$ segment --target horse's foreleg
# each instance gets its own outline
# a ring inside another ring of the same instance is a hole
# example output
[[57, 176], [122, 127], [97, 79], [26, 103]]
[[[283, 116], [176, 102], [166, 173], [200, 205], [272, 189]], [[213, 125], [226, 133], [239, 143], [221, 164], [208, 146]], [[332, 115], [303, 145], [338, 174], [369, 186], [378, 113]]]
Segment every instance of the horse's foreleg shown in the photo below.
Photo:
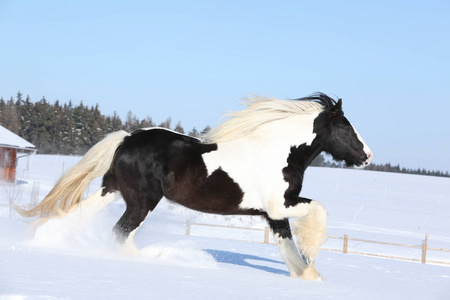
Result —
[[275, 220], [268, 218], [266, 218], [272, 231], [276, 244], [278, 245], [281, 257], [286, 264], [292, 277], [301, 277], [304, 271], [308, 266], [299, 254], [292, 237], [290, 226], [288, 219], [279, 220]]
[[[305, 198], [297, 198], [297, 205], [292, 205], [287, 207], [283, 205], [273, 205], [268, 212], [269, 216], [273, 219], [282, 219], [291, 217], [298, 218], [294, 223], [295, 229], [295, 234], [299, 248], [301, 260], [306, 266], [304, 268], [300, 262], [296, 265], [300, 265], [302, 270], [300, 275], [295, 272], [300, 278], [314, 280], [321, 278], [314, 266], [314, 261], [318, 254], [320, 247], [327, 239], [327, 212], [323, 205], [319, 202]], [[293, 248], [292, 240], [285, 239], [278, 243], [281, 251], [289, 251], [285, 249]]]
[[319, 275], [314, 265], [314, 261], [318, 254], [321, 246], [327, 239], [327, 221], [328, 215], [326, 209], [320, 202], [312, 200], [309, 204], [300, 204], [307, 211], [301, 215], [294, 223], [295, 230], [294, 230], [301, 253], [308, 266], [304, 271], [301, 277], [305, 279], [320, 279]]

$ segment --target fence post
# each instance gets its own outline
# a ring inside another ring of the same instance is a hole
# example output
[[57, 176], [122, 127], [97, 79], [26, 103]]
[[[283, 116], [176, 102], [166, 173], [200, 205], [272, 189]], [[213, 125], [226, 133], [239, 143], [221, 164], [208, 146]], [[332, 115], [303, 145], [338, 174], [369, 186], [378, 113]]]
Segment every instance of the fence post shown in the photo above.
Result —
[[32, 207], [35, 207], [37, 205], [39, 197], [39, 192], [40, 182], [33, 181], [32, 191], [31, 198], [31, 203]]
[[343, 251], [343, 253], [348, 253], [348, 236], [346, 233], [344, 236]]
[[186, 223], [186, 236], [189, 236], [190, 234], [191, 226], [191, 222], [188, 220]]
[[269, 237], [270, 229], [269, 227], [265, 227], [265, 232], [264, 243], [267, 244], [269, 243]]
[[421, 263], [425, 264], [426, 262], [426, 255], [428, 240], [428, 232], [425, 236], [425, 240], [422, 243], [422, 254]]

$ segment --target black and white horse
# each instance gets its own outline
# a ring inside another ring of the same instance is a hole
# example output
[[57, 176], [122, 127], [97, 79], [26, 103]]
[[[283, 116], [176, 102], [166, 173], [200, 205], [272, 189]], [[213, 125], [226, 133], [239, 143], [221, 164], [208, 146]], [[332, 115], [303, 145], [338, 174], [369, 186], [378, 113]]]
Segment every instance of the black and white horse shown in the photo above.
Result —
[[[247, 99], [247, 109], [229, 114], [230, 118], [209, 133], [201, 140], [161, 128], [151, 128], [139, 130], [130, 134], [123, 131], [112, 133], [90, 149], [80, 162], [61, 178], [44, 200], [35, 209], [20, 212], [28, 217], [37, 216], [43, 218], [67, 214], [81, 203], [84, 210], [99, 210], [122, 196], [126, 204], [126, 211], [115, 226], [113, 231], [119, 243], [136, 251], [133, 241], [134, 233], [163, 197], [197, 211], [216, 214], [260, 215], [266, 218], [272, 230], [281, 254], [292, 276], [308, 279], [320, 278], [314, 266], [314, 261], [327, 237], [327, 211], [320, 202], [299, 196], [305, 170], [315, 157], [323, 151], [332, 155], [335, 160], [344, 161], [349, 166], [364, 166], [369, 164], [373, 155], [358, 133], [344, 116], [341, 98], [337, 102], [324, 94], [318, 93], [311, 96], [294, 100], [282, 100], [270, 98], [257, 98]], [[102, 188], [82, 202], [83, 191], [93, 179], [104, 174]], [[288, 218], [297, 218], [294, 224], [299, 250], [295, 247]]]

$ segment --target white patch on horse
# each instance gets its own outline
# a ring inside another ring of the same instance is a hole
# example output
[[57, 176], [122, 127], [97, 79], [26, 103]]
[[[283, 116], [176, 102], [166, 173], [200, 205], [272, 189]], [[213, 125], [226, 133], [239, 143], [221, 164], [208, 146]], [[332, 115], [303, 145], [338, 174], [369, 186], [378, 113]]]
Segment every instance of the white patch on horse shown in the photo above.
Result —
[[363, 145], [363, 150], [366, 154], [368, 158], [367, 159], [362, 166], [363, 167], [369, 165], [371, 160], [373, 157], [373, 153], [368, 146], [364, 141], [358, 132], [352, 124], [353, 129], [357, 135], [357, 136], [359, 140]]
[[[287, 160], [292, 146], [298, 146], [306, 143], [311, 145], [316, 135], [313, 131], [314, 121], [321, 111], [317, 111], [307, 115], [295, 115], [262, 125], [250, 134], [242, 138], [218, 144], [218, 151], [202, 154], [209, 174], [221, 167], [240, 187], [244, 193], [244, 198], [240, 205], [241, 209], [256, 209], [267, 211], [272, 219], [281, 219], [287, 217], [284, 205], [284, 193], [290, 185], [284, 179], [282, 171], [287, 165]], [[271, 211], [279, 212], [273, 218]]]
[[306, 145], [308, 146], [312, 146], [311, 145], [315, 138], [317, 134], [316, 133], [312, 133], [311, 137], [310, 139], [306, 141]]

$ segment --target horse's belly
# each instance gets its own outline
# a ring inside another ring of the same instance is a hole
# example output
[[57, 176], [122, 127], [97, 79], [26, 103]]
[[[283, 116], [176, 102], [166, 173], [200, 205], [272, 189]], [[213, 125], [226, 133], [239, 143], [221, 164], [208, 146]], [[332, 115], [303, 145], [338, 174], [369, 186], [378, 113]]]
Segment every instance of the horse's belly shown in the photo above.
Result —
[[244, 197], [244, 193], [240, 186], [220, 167], [208, 175], [201, 172], [195, 172], [195, 170], [190, 170], [181, 174], [175, 174], [168, 182], [164, 189], [164, 196], [170, 200], [192, 209], [208, 213], [221, 214], [238, 214], [243, 213], [240, 207]]

